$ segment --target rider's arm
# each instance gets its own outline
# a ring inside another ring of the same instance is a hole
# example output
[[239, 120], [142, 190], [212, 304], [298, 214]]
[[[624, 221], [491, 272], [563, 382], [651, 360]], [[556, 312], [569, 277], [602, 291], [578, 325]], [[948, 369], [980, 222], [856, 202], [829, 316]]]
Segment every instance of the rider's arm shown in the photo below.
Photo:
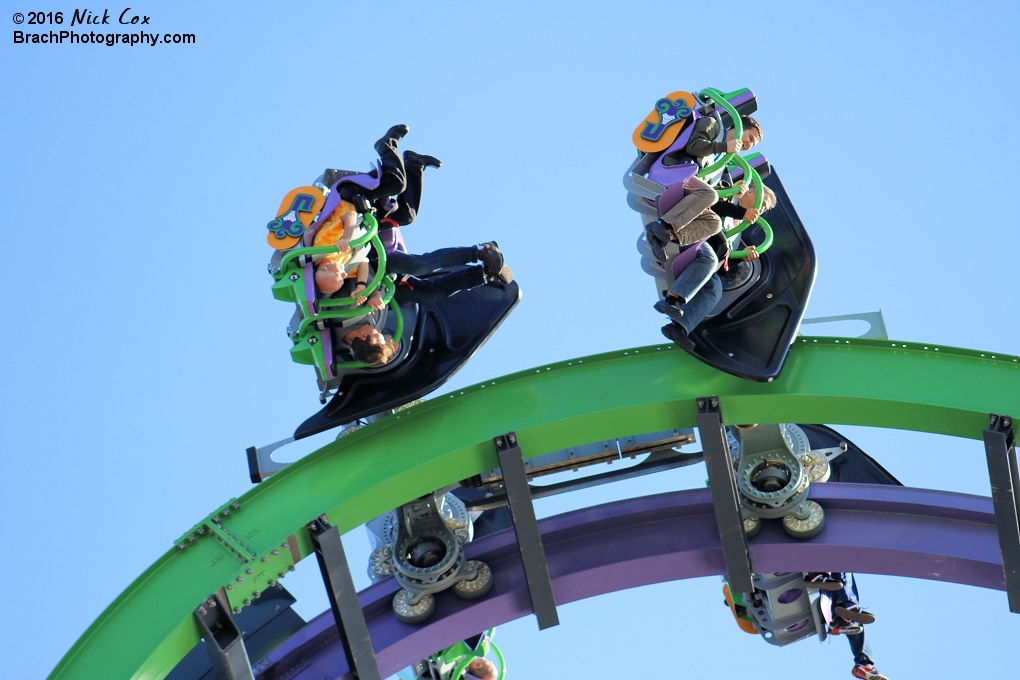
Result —
[[743, 207], [725, 200], [721, 200], [711, 206], [711, 210], [721, 217], [729, 217], [738, 220], [742, 220], [746, 212]]
[[706, 116], [699, 119], [696, 124], [689, 140], [685, 148], [686, 153], [695, 158], [726, 152], [726, 140], [713, 141], [719, 131], [719, 123], [712, 117]]
[[369, 265], [367, 261], [363, 261], [357, 266], [355, 278], [356, 284], [350, 296], [355, 299], [357, 305], [363, 304], [366, 298], [360, 293], [367, 288], [369, 280]]

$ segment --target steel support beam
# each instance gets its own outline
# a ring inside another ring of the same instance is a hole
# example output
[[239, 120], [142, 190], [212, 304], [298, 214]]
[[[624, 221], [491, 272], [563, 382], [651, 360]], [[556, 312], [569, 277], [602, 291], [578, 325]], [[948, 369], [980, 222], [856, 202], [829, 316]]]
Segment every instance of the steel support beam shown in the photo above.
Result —
[[540, 630], [559, 625], [559, 620], [550, 575], [529, 487], [522, 452], [518, 445], [516, 433], [511, 432], [494, 439], [499, 461], [501, 473], [533, 610], [536, 616]]
[[381, 680], [381, 676], [367, 625], [353, 581], [337, 527], [330, 525], [324, 514], [308, 524], [309, 532], [326, 588], [328, 597], [348, 665], [354, 677], [360, 680]]
[[722, 420], [718, 396], [696, 398], [698, 411], [696, 419], [707, 469], [715, 514], [723, 551], [729, 584], [734, 592], [749, 593], [753, 590], [751, 565], [738, 492], [727, 436]]
[[1010, 612], [1020, 613], [1020, 476], [1012, 420], [1009, 416], [990, 414], [990, 427], [983, 431], [983, 436], [991, 485], [992, 498]]
[[221, 680], [254, 680], [254, 676], [243, 641], [241, 632], [231, 617], [228, 603], [220, 591], [209, 597], [195, 609], [194, 615], [208, 652], [215, 677]]

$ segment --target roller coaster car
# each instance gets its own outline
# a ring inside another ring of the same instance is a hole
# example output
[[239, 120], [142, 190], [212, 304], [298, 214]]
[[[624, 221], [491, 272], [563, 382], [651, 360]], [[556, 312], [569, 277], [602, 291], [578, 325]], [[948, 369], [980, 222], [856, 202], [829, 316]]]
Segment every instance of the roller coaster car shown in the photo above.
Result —
[[[818, 266], [812, 244], [777, 174], [762, 154], [718, 154], [705, 169], [683, 151], [699, 118], [712, 115], [721, 123], [719, 139], [725, 139], [726, 129], [735, 127], [740, 116], [752, 113], [758, 108], [754, 94], [746, 89], [725, 94], [708, 88], [697, 93], [675, 92], [658, 101], [655, 108], [635, 130], [632, 137], [639, 154], [623, 176], [630, 207], [639, 213], [644, 224], [656, 220], [683, 198], [685, 181], [697, 174], [720, 189], [747, 178], [751, 186], [762, 182], [776, 193], [778, 205], [756, 224], [740, 232], [738, 227], [726, 233], [733, 248], [742, 243], [756, 244], [761, 258], [751, 261], [739, 259], [736, 251], [726, 270], [720, 271], [723, 294], [715, 309], [688, 335], [695, 345], [690, 353], [710, 366], [745, 379], [768, 382], [778, 377], [804, 314]], [[674, 267], [667, 268], [653, 259], [643, 238], [639, 241], [643, 269], [655, 278], [658, 292], [666, 289], [694, 256], [693, 248], [680, 253], [676, 244], [667, 244], [666, 253]]]
[[416, 311], [404, 306], [408, 318], [398, 354], [386, 365], [337, 371], [337, 392], [326, 406], [299, 426], [295, 432], [295, 439], [306, 437], [406, 403], [432, 392], [452, 377], [488, 339], [516, 306], [521, 294], [518, 284], [514, 282], [508, 285], [490, 284], [457, 293], [434, 304], [419, 304]]
[[[815, 634], [823, 641], [828, 633], [819, 596], [805, 593], [802, 573], [754, 574], [755, 593], [732, 593], [728, 583], [723, 584], [724, 600], [741, 631], [751, 634], [759, 634], [770, 644], [783, 647]], [[903, 485], [897, 479], [860, 448], [836, 431], [826, 426], [805, 424], [795, 425], [785, 424], [784, 436], [797, 456], [810, 456], [820, 480], [848, 483]], [[739, 455], [740, 443], [734, 436], [730, 443], [731, 453]]]
[[442, 385], [467, 361], [503, 321], [521, 297], [518, 284], [490, 284], [456, 294], [437, 303], [401, 306], [394, 301], [395, 283], [385, 272], [385, 250], [378, 234], [378, 223], [371, 211], [359, 214], [359, 223], [350, 242], [352, 253], [371, 248], [378, 254], [378, 267], [365, 295], [378, 288], [391, 310], [387, 332], [400, 341], [400, 349], [386, 365], [371, 365], [337, 356], [339, 322], [368, 312], [345, 297], [322, 297], [314, 282], [314, 258], [336, 253], [336, 245], [314, 246], [314, 235], [338, 207], [341, 194], [354, 197], [363, 189], [371, 190], [379, 184], [378, 178], [346, 171], [333, 171], [332, 184], [324, 196], [322, 182], [292, 190], [284, 197], [276, 218], [269, 223], [267, 240], [275, 252], [270, 262], [274, 298], [296, 304], [296, 310], [286, 332], [292, 341], [291, 356], [295, 362], [315, 366], [322, 404], [333, 395], [326, 407], [300, 425], [293, 438], [298, 439], [407, 403], [425, 395]]
[[[774, 168], [764, 182], [777, 195], [777, 206], [767, 213], [773, 233], [772, 247], [754, 262], [740, 261], [731, 263], [729, 271], [720, 272], [724, 294], [718, 305], [690, 335], [696, 346], [690, 353], [710, 366], [745, 379], [770, 382], [779, 376], [790, 347], [794, 341], [805, 312], [817, 270], [817, 264], [813, 246]], [[764, 236], [760, 226], [752, 226], [743, 235], [753, 243], [760, 243]]]

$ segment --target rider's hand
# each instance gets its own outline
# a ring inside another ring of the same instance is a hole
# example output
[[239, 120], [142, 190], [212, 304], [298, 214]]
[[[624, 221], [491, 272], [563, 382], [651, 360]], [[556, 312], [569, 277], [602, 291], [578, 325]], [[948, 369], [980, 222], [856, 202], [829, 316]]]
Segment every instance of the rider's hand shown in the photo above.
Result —
[[349, 239], [341, 238], [336, 244], [337, 250], [341, 253], [349, 253], [351, 249]]
[[743, 148], [743, 144], [741, 140], [737, 139], [732, 139], [727, 141], [726, 145], [726, 149], [728, 153], [734, 153], [739, 151]]
[[758, 219], [760, 215], [759, 211], [750, 208], [745, 210], [745, 213], [743, 219], [746, 222], [750, 224], [754, 224]]
[[355, 305], [358, 306], [364, 304], [367, 298], [363, 295], [360, 294], [368, 287], [362, 284], [358, 284], [355, 289], [350, 295], [351, 298], [355, 300]]
[[381, 297], [382, 296], [373, 295], [368, 302], [368, 306], [372, 309], [378, 311], [382, 310], [386, 306]]
[[745, 258], [748, 261], [752, 261], [758, 259], [761, 255], [756, 251], [756, 247], [752, 245], [747, 248], [747, 254]]
[[749, 191], [750, 187], [742, 180], [738, 180], [734, 185], [734, 189], [735, 188], [739, 191], [734, 195], [738, 198], [741, 197]]

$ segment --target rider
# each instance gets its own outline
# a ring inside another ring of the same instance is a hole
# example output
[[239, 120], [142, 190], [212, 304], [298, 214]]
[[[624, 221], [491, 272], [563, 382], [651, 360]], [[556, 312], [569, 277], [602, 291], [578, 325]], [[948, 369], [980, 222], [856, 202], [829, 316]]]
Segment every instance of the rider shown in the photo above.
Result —
[[[371, 268], [363, 262], [354, 281], [346, 280], [337, 294], [350, 296], [359, 306], [367, 301], [369, 309], [364, 315], [339, 321], [339, 327], [336, 334], [339, 340], [339, 347], [348, 351], [358, 360], [373, 364], [386, 364], [392, 357], [400, 345], [393, 338], [382, 333], [386, 320], [386, 311], [380, 290], [376, 289], [367, 299], [362, 295], [371, 277]], [[393, 297], [398, 304], [425, 303], [435, 303], [460, 291], [483, 285], [496, 283], [507, 284], [513, 281], [511, 269], [503, 264], [496, 275], [489, 275], [484, 266], [472, 265], [444, 274], [423, 278], [405, 275], [399, 280]]]
[[[689, 335], [722, 298], [722, 282], [716, 271], [720, 268], [720, 251], [724, 262], [729, 247], [724, 234], [718, 231], [713, 235], [698, 245], [698, 252], [693, 262], [681, 273], [663, 299], [655, 303], [654, 308], [670, 317], [673, 322], [662, 328], [663, 334], [683, 349], [688, 350], [695, 348]], [[769, 188], [763, 187], [763, 200], [761, 212], [754, 210], [755, 193], [747, 190], [740, 196], [736, 204], [725, 202], [715, 204], [711, 209], [717, 221], [721, 217], [730, 217], [734, 219], [757, 220], [761, 213], [771, 209], [776, 204], [776, 196]], [[759, 255], [752, 245], [748, 249], [747, 260], [755, 260]]]
[[[822, 575], [828, 578], [828, 583], [838, 583], [842, 586], [837, 590], [826, 591], [822, 595], [831, 599], [833, 615], [829, 630], [830, 635], [846, 634], [856, 664], [852, 670], [852, 676], [866, 680], [889, 680], [876, 669], [872, 657], [872, 651], [865, 632], [865, 624], [873, 623], [876, 619], [875, 615], [861, 608], [856, 580], [853, 574], [848, 572]], [[812, 580], [819, 580], [816, 575]]]
[[347, 201], [341, 200], [334, 212], [318, 230], [313, 240], [313, 246], [336, 245], [338, 252], [328, 254], [315, 261], [314, 277], [316, 285], [323, 294], [331, 294], [338, 291], [347, 277], [355, 271], [361, 263], [366, 261], [368, 256], [367, 245], [352, 252], [350, 242], [354, 236], [357, 222], [357, 214], [353, 205]]
[[[374, 170], [368, 173], [381, 179], [376, 189], [366, 189], [350, 184], [340, 185], [341, 198], [356, 204], [361, 197], [372, 203], [380, 216], [379, 231], [382, 232], [412, 223], [416, 217], [422, 193], [422, 178], [425, 167], [439, 168], [443, 164], [437, 158], [408, 150], [403, 152], [403, 157], [398, 152], [399, 141], [410, 131], [407, 125], [399, 124], [391, 127], [384, 136], [375, 143], [374, 147], [381, 160], [381, 175]], [[340, 171], [328, 169], [323, 173], [322, 182], [328, 187], [341, 177]]]
[[[663, 299], [655, 304], [656, 310], [678, 320], [683, 316], [680, 307], [694, 297], [712, 274], [719, 268], [720, 260], [719, 252], [725, 257], [728, 245], [724, 236], [718, 234], [721, 229], [721, 218], [727, 217], [754, 223], [761, 213], [774, 207], [776, 200], [775, 194], [768, 187], [763, 187], [764, 193], [762, 211], [754, 210], [755, 197], [741, 182], [740, 187], [741, 191], [737, 203], [723, 202], [713, 205], [709, 212], [719, 226], [708, 236], [697, 242], [698, 252], [693, 262], [680, 274]], [[756, 259], [758, 255], [752, 245], [749, 249], [748, 259]]]
[[[717, 139], [720, 135], [720, 122], [713, 116], [703, 116], [697, 121], [687, 144], [684, 150], [687, 155], [698, 160], [700, 166], [705, 164], [705, 158], [711, 155], [723, 153], [733, 153], [751, 148], [761, 141], [763, 134], [760, 124], [751, 116], [740, 115], [743, 131], [740, 141], [735, 138], [735, 130], [729, 129], [723, 139]], [[664, 165], [670, 165], [669, 159], [664, 159]]]

